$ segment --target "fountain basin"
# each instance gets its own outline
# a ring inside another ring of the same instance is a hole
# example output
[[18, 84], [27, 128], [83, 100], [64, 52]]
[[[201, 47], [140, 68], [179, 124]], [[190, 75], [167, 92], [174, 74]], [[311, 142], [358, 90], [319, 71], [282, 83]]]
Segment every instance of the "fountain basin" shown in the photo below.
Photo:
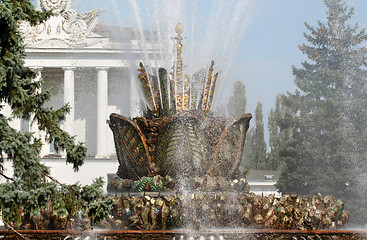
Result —
[[[17, 231], [23, 236], [30, 239], [45, 240], [70, 240], [74, 239], [83, 240], [83, 239], [94, 240], [100, 239], [107, 240], [126, 240], [139, 239], [143, 240], [154, 239], [167, 240], [180, 239], [217, 240], [221, 239], [230, 240], [242, 239], [251, 240], [263, 240], [270, 239], [274, 240], [283, 239], [291, 239], [296, 240], [307, 239], [313, 239], [317, 240], [321, 239], [358, 240], [367, 239], [367, 230], [311, 230], [307, 231], [303, 230], [286, 230], [252, 229], [217, 229], [215, 230], [202, 230], [198, 231], [178, 230], [168, 230], [164, 231], [158, 230], [147, 231], [133, 230], [105, 230], [83, 231], [57, 230], [23, 230]], [[21, 239], [21, 237], [12, 231], [0, 230], [0, 239]]]
[[116, 150], [118, 159], [120, 164], [117, 175], [123, 179], [139, 179], [144, 176], [154, 176], [158, 174], [162, 176], [170, 175], [183, 177], [188, 176], [196, 176], [200, 177], [206, 174], [213, 176], [222, 176], [232, 180], [239, 174], [238, 169], [240, 163], [246, 136], [246, 132], [249, 127], [249, 122], [252, 117], [252, 114], [244, 114], [230, 121], [220, 118], [209, 117], [203, 118], [187, 112], [168, 117], [150, 119], [138, 117], [138, 118], [130, 119], [115, 113], [111, 114], [109, 124], [114, 136]]

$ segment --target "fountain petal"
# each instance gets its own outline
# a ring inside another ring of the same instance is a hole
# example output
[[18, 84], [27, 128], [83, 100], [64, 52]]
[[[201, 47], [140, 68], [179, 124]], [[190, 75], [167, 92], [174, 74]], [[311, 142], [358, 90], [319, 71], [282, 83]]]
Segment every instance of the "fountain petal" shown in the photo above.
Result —
[[115, 149], [116, 150], [120, 165], [117, 174], [120, 177], [124, 179], [139, 179], [140, 177], [150, 175], [150, 170], [151, 172], [153, 166], [150, 155], [147, 140], [145, 136], [142, 132], [141, 127], [135, 122], [130, 119], [114, 113], [110, 115], [110, 119], [109, 124], [113, 132], [114, 137], [115, 145], [120, 147]]
[[194, 116], [181, 114], [174, 117], [171, 120], [163, 129], [158, 141], [155, 158], [156, 165], [160, 170], [160, 174], [164, 176], [166, 175], [175, 176], [177, 171], [181, 174], [186, 175], [193, 172], [198, 176], [202, 175], [200, 168], [203, 157], [203, 153], [201, 150], [200, 132], [198, 130], [197, 132], [199, 120]]
[[249, 122], [252, 117], [252, 115], [248, 113], [237, 117], [227, 124], [221, 132], [219, 139], [214, 149], [210, 165], [209, 174], [216, 176], [221, 175], [231, 179], [233, 179], [237, 173], [238, 168], [241, 160], [243, 149], [245, 141], [246, 133], [249, 127]]

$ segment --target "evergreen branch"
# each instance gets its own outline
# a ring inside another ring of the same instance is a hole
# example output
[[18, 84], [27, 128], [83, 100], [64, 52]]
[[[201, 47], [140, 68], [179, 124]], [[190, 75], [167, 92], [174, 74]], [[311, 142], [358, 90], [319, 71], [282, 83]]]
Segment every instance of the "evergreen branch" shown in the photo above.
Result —
[[6, 227], [19, 236], [24, 239], [29, 240], [30, 240], [30, 239], [24, 236], [13, 228], [12, 226], [5, 221], [4, 220], [0, 215], [0, 219], [6, 226]]
[[45, 171], [44, 174], [43, 172], [44, 176], [48, 177], [50, 180], [56, 183], [62, 187], [66, 187], [64, 188], [71, 190], [76, 191], [72, 186], [65, 184], [64, 184], [60, 182], [56, 179], [47, 173]]
[[7, 176], [1, 172], [0, 173], [1, 177], [2, 176], [8, 180], [14, 181], [13, 180], [13, 178]]
[[63, 184], [53, 177], [48, 174], [44, 172], [44, 176], [48, 177], [49, 179], [53, 181], [62, 186], [65, 186], [65, 184]]

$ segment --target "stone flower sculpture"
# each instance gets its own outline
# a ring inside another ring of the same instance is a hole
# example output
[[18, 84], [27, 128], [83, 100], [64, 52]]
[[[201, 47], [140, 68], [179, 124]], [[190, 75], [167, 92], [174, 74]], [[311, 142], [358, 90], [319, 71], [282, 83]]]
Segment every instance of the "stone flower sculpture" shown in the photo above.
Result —
[[195, 79], [191, 79], [183, 72], [182, 51], [182, 28], [180, 24], [176, 26], [177, 35], [176, 39], [177, 57], [174, 63], [174, 72], [168, 73], [166, 69], [159, 69], [159, 76], [152, 76], [146, 72], [144, 65], [140, 64], [138, 77], [142, 84], [148, 104], [147, 116], [130, 119], [115, 113], [111, 114], [109, 123], [114, 135], [116, 150], [120, 165], [117, 174], [122, 179], [139, 179], [144, 176], [167, 175], [177, 178], [201, 177], [206, 175], [224, 177], [231, 180], [237, 175], [249, 122], [252, 116], [248, 114], [241, 115], [230, 121], [223, 118], [213, 117], [211, 111], [213, 97], [218, 73], [213, 75], [214, 67], [213, 61], [206, 76], [198, 74]]

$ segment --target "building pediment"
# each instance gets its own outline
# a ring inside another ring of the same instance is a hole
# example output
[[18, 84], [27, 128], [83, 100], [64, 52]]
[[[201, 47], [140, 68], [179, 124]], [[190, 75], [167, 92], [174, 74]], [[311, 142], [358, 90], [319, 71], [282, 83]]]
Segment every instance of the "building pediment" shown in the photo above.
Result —
[[109, 39], [93, 33], [93, 29], [95, 28], [99, 15], [104, 11], [100, 9], [95, 9], [86, 13], [78, 13], [74, 10], [69, 8], [71, 0], [37, 0], [37, 6], [39, 11], [45, 11], [52, 10], [54, 14], [46, 21], [36, 26], [32, 26], [27, 22], [20, 23], [20, 29], [24, 36], [24, 42], [27, 47], [42, 48], [99, 48], [108, 48], [109, 44]]

